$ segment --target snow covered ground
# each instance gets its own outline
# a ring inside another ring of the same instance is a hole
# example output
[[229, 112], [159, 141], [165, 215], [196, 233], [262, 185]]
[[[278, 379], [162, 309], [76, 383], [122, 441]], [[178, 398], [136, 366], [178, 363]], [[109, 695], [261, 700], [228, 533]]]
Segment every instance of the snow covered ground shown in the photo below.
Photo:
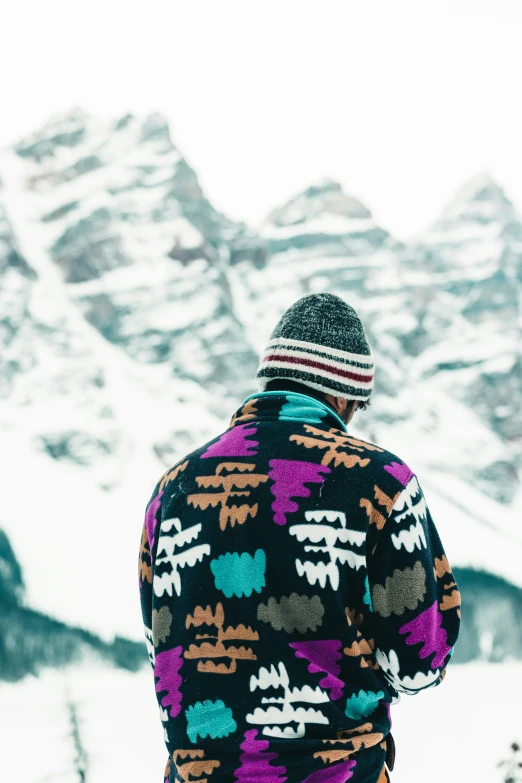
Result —
[[396, 743], [396, 762], [391, 778], [396, 783], [439, 783], [442, 773], [447, 783], [500, 783], [503, 779], [496, 765], [499, 760], [508, 757], [510, 743], [514, 741], [522, 742], [522, 720], [519, 707], [522, 695], [522, 663], [491, 664], [475, 662], [467, 665], [450, 665], [444, 682], [434, 689], [409, 697], [403, 696], [400, 703], [392, 709], [392, 733]]
[[0, 756], [0, 780], [12, 783], [78, 783], [82, 780], [78, 771], [83, 754], [75, 746], [68, 704], [72, 701], [76, 706], [80, 744], [85, 752], [85, 783], [113, 783], [118, 780], [128, 783], [163, 783], [162, 775], [167, 757], [153, 684], [152, 670], [146, 668], [136, 674], [91, 663], [62, 670], [47, 670], [39, 677], [29, 676], [17, 684], [0, 684], [0, 725], [2, 736], [2, 750]]
[[[14, 783], [76, 783], [81, 780], [76, 759], [85, 758], [85, 783], [161, 783], [166, 753], [153, 685], [152, 671], [145, 667], [138, 675], [89, 663], [61, 671], [47, 671], [37, 678], [31, 676], [16, 684], [0, 684], [2, 750], [0, 758], [0, 779]], [[496, 763], [508, 755], [510, 742], [522, 740], [522, 721], [519, 710], [522, 694], [522, 663], [485, 664], [450, 665], [445, 681], [438, 687], [410, 697], [404, 696], [392, 710], [392, 731], [397, 747], [396, 765], [391, 777], [394, 783], [439, 783], [442, 770], [447, 783], [501, 783], [502, 777]], [[80, 743], [75, 747], [72, 737], [74, 721], [70, 716], [69, 702], [75, 702]]]

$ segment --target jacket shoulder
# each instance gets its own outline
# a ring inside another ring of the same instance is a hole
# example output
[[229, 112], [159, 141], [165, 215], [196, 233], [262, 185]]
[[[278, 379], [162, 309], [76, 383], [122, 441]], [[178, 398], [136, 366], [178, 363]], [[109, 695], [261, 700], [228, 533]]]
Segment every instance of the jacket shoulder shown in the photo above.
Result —
[[151, 495], [151, 499], [164, 489], [164, 487], [172, 482], [176, 479], [182, 480], [184, 476], [189, 474], [191, 467], [197, 465], [201, 466], [201, 458], [205, 462], [204, 456], [211, 456], [211, 447], [220, 440], [227, 431], [226, 429], [220, 433], [177, 460], [173, 465], [165, 470], [158, 479]]
[[391, 490], [401, 491], [416, 474], [410, 466], [397, 454], [377, 444], [362, 438], [345, 434], [346, 444], [346, 451], [352, 454], [358, 452], [365, 461], [370, 480], [380, 484], [384, 484]]

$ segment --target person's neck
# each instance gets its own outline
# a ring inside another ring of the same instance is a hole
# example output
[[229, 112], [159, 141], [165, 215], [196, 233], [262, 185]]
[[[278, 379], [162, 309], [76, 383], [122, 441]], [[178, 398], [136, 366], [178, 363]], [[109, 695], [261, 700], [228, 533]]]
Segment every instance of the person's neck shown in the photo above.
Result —
[[323, 393], [296, 381], [288, 379], [276, 379], [267, 383], [265, 387], [265, 391], [286, 391], [304, 394], [313, 398], [321, 402], [326, 405], [339, 417], [339, 414], [335, 407], [328, 401]]

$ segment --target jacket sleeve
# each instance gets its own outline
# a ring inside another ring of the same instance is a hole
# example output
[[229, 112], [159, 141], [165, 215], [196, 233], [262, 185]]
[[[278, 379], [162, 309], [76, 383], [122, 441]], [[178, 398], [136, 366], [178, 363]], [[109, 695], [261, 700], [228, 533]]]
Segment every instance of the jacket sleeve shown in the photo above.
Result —
[[139, 595], [145, 640], [149, 660], [153, 670], [155, 661], [155, 649], [153, 641], [152, 614], [153, 568], [153, 552], [154, 534], [159, 515], [161, 495], [158, 491], [160, 485], [158, 481], [146, 507], [142, 525], [138, 561], [138, 575]]
[[[152, 608], [153, 598], [153, 585], [154, 571], [153, 564], [157, 545], [154, 546], [157, 535], [157, 526], [161, 519], [161, 500], [163, 493], [161, 489], [161, 479], [156, 485], [146, 506], [142, 526], [138, 560], [138, 572], [139, 594], [146, 648], [151, 666], [156, 680], [156, 660], [154, 638], [155, 633]], [[171, 762], [169, 753], [164, 773], [164, 780], [168, 782], [170, 771]], [[164, 727], [164, 739], [168, 751], [168, 738]]]
[[416, 694], [420, 691], [440, 684], [444, 678], [459, 633], [460, 619], [460, 594], [444, 549], [416, 475], [412, 474], [406, 485], [396, 496], [384, 523], [380, 528], [372, 525], [372, 534], [368, 539], [367, 561], [370, 603], [373, 613], [375, 652], [376, 658], [386, 679], [395, 690], [407, 694]]

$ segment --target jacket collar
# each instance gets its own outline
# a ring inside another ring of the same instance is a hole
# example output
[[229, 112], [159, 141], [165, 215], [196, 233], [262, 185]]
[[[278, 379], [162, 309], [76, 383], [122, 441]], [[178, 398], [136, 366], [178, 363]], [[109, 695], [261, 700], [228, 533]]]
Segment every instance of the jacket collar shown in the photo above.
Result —
[[272, 420], [295, 421], [337, 428], [347, 432], [347, 427], [337, 414], [325, 403], [305, 394], [287, 391], [266, 391], [248, 396], [244, 401], [241, 407], [236, 410], [231, 419], [229, 427], [239, 424], [251, 423], [262, 420]]

